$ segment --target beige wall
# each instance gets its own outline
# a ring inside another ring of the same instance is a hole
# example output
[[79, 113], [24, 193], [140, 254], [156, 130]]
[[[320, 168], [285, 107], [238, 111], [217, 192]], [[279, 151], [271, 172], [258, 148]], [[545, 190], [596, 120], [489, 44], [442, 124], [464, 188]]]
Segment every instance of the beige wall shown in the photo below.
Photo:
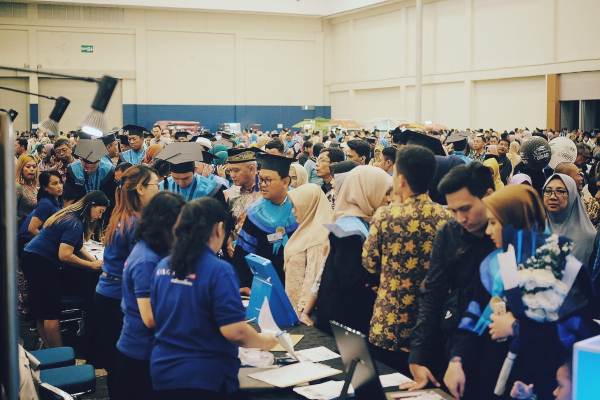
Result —
[[[122, 118], [122, 104], [197, 105], [274, 105], [279, 106], [324, 105], [323, 76], [323, 36], [321, 19], [317, 17], [297, 17], [250, 14], [70, 6], [64, 7], [30, 3], [20, 15], [0, 14], [0, 64], [91, 76], [111, 75], [122, 79], [118, 95], [113, 97], [108, 112], [109, 125], [120, 125]], [[65, 81], [65, 92], [74, 93], [78, 100], [92, 98], [96, 89], [95, 85]], [[82, 111], [71, 106], [65, 115], [63, 130], [73, 129], [86, 115], [71, 115]], [[31, 92], [43, 91], [38, 76], [31, 75], [28, 88]], [[94, 52], [90, 54], [80, 52], [82, 43], [94, 45]], [[47, 117], [48, 105], [40, 107], [40, 121]], [[14, 77], [15, 73], [0, 71], [0, 77]], [[38, 99], [32, 96], [31, 103], [38, 103]]]
[[[431, 120], [455, 127], [479, 127], [500, 129], [528, 126], [546, 127], [546, 96], [545, 75], [553, 73], [567, 73], [583, 71], [600, 71], [600, 25], [594, 22], [600, 12], [600, 0], [430, 0], [424, 4], [422, 121]], [[368, 10], [327, 19], [324, 24], [325, 36], [325, 91], [330, 100], [333, 118], [349, 118], [365, 121], [376, 118], [384, 118], [414, 120], [415, 111], [414, 96], [415, 1], [400, 1]]]

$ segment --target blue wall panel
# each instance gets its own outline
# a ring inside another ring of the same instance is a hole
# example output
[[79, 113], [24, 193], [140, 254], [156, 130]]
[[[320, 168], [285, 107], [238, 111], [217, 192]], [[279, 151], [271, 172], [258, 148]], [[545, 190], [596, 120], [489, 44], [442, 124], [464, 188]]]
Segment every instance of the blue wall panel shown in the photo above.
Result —
[[30, 103], [29, 112], [31, 124], [38, 124], [38, 104], [36, 104]]
[[253, 123], [261, 123], [263, 130], [269, 130], [276, 129], [278, 123], [282, 123], [285, 127], [289, 127], [303, 119], [319, 117], [331, 118], [331, 106], [316, 106], [314, 111], [303, 111], [301, 106], [247, 106], [225, 105], [156, 105], [134, 104], [123, 104], [123, 124], [136, 124], [150, 129], [154, 122], [160, 120], [185, 120], [200, 121], [202, 125], [212, 131], [216, 130], [219, 124], [226, 122], [240, 122], [244, 128]]

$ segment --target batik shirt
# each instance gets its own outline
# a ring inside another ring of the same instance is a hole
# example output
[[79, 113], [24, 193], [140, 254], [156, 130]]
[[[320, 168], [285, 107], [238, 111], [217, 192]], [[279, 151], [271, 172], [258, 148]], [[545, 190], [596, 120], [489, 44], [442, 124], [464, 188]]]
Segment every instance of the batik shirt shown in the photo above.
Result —
[[408, 346], [408, 341], [417, 319], [418, 310], [417, 297], [420, 286], [427, 273], [433, 240], [437, 232], [451, 217], [450, 213], [440, 205], [432, 201], [427, 194], [420, 194], [409, 199], [401, 204], [394, 204], [379, 208], [372, 219], [369, 234], [363, 246], [363, 265], [369, 272], [380, 274], [380, 284], [378, 288], [371, 321], [369, 339], [372, 344], [387, 350], [395, 351]]

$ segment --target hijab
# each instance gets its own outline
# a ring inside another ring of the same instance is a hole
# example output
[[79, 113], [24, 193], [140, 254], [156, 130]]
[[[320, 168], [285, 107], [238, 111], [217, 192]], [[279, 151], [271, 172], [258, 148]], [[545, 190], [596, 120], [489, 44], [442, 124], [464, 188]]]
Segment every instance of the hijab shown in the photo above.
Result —
[[484, 165], [492, 170], [493, 180], [494, 178], [495, 190], [499, 190], [504, 187], [504, 185], [501, 179], [500, 172], [500, 170], [498, 162], [495, 158], [489, 158], [485, 160], [484, 159], [483, 165]]
[[350, 171], [345, 178], [344, 183], [337, 196], [334, 214], [334, 219], [336, 220], [342, 217], [351, 216], [370, 220], [377, 208], [382, 205], [387, 192], [391, 185], [391, 177], [384, 171], [378, 167], [366, 166], [358, 166]]
[[326, 196], [318, 185], [307, 183], [289, 192], [288, 196], [294, 207], [294, 212], [299, 225], [290, 238], [284, 249], [284, 259], [287, 260], [297, 254], [305, 251], [311, 247], [319, 245], [328, 245], [328, 240], [329, 232], [323, 225], [333, 222], [333, 212], [330, 204]]
[[294, 170], [296, 174], [296, 188], [300, 187], [308, 182], [308, 175], [307, 171], [303, 166], [298, 163], [292, 163], [291, 166]]
[[510, 180], [508, 184], [509, 185], [526, 184], [530, 184], [528, 185], [532, 186], [532, 181], [530, 177], [526, 174], [520, 173], [519, 174], [515, 174]]
[[482, 199], [487, 209], [491, 211], [503, 226], [511, 225], [516, 229], [535, 229], [538, 231], [543, 231], [545, 227], [545, 211], [543, 205], [537, 193], [531, 186], [523, 185], [509, 185]]
[[549, 182], [558, 177], [566, 186], [568, 193], [568, 203], [566, 209], [559, 212], [547, 212], [548, 225], [552, 233], [567, 237], [572, 240], [574, 245], [573, 254], [579, 261], [586, 265], [588, 262], [593, 249], [596, 230], [591, 222], [578, 192], [576, 183], [570, 176], [563, 174], [555, 173], [548, 179], [544, 185], [544, 190]]

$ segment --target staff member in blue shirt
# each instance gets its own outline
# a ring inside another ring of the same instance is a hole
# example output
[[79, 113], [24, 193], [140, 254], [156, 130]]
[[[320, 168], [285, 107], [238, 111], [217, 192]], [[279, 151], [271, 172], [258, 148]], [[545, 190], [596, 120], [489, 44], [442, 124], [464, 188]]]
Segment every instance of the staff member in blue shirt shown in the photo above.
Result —
[[41, 232], [31, 240], [24, 249], [23, 262], [23, 268], [30, 287], [30, 305], [32, 317], [37, 320], [37, 327], [40, 337], [47, 347], [60, 347], [62, 343], [59, 325], [59, 317], [61, 310], [61, 286], [60, 271], [62, 263], [71, 264], [75, 266], [97, 270], [101, 267], [101, 262], [89, 254], [82, 247], [84, 240], [88, 240], [94, 231], [96, 223], [100, 220], [109, 203], [108, 199], [102, 191], [92, 191], [80, 200], [56, 213], [47, 219]]
[[150, 360], [150, 369], [153, 387], [159, 399], [226, 399], [239, 390], [238, 373], [240, 363], [238, 357], [238, 346], [257, 348], [269, 350], [277, 343], [272, 334], [257, 333], [245, 320], [245, 312], [239, 293], [239, 283], [232, 266], [216, 256], [228, 234], [231, 218], [223, 205], [215, 199], [206, 197], [186, 203], [175, 227], [175, 240], [171, 257], [167, 257], [160, 262], [154, 274], [151, 289], [151, 301], [155, 324], [155, 341]]
[[108, 374], [107, 383], [109, 394], [112, 398], [112, 389], [115, 383], [112, 374], [112, 370], [117, 352], [116, 345], [122, 326], [123, 314], [120, 307], [122, 295], [122, 276], [124, 264], [135, 244], [134, 235], [137, 223], [143, 209], [158, 192], [159, 177], [153, 168], [143, 165], [137, 165], [129, 168], [123, 173], [116, 194], [116, 204], [109, 221], [104, 238], [105, 249], [103, 256], [102, 273], [99, 279], [94, 297], [95, 316], [94, 321], [97, 325], [93, 331], [95, 336], [93, 351], [95, 355], [93, 364], [98, 368], [105, 368]]
[[157, 265], [161, 259], [168, 255], [173, 240], [172, 229], [185, 202], [181, 196], [168, 192], [161, 192], [154, 197], [144, 209], [136, 233], [137, 242], [125, 263], [122, 285], [123, 296], [121, 308], [124, 315], [123, 326], [117, 345], [118, 353], [114, 373], [116, 385], [111, 400], [147, 399], [152, 399], [153, 393], [149, 369], [149, 362], [154, 336], [154, 321], [150, 301], [151, 278]]
[[56, 171], [43, 171], [39, 176], [39, 181], [40, 187], [37, 196], [37, 203], [36, 207], [26, 218], [19, 228], [19, 236], [20, 249], [35, 236], [39, 233], [45, 221], [52, 215], [62, 208], [62, 203], [63, 185], [61, 175]]

